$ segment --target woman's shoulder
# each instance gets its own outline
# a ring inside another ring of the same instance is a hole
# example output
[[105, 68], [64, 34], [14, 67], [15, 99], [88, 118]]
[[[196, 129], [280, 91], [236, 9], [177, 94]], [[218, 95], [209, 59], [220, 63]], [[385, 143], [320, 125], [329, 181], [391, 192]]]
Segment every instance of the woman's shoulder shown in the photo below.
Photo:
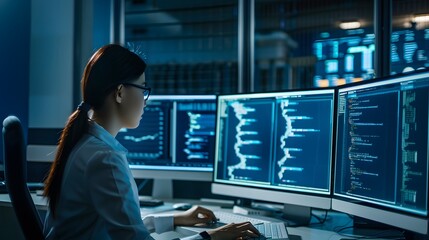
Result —
[[86, 134], [78, 143], [76, 146], [81, 149], [86, 150], [95, 151], [108, 152], [112, 152], [119, 153], [123, 152], [122, 149], [117, 148], [113, 145], [106, 142], [101, 139], [89, 134]]
[[75, 150], [75, 154], [82, 156], [88, 160], [85, 161], [96, 161], [112, 159], [121, 159], [126, 161], [126, 153], [120, 149], [118, 149], [111, 145], [101, 140], [96, 137], [90, 135], [86, 135], [77, 143]]

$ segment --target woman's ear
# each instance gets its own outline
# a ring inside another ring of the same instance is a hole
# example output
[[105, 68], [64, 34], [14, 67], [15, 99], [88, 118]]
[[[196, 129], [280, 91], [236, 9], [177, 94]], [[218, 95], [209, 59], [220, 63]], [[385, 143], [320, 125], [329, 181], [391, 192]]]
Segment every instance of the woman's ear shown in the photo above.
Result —
[[124, 90], [124, 88], [122, 84], [121, 84], [117, 86], [115, 93], [115, 100], [117, 103], [121, 103], [123, 99], [124, 93], [125, 95]]

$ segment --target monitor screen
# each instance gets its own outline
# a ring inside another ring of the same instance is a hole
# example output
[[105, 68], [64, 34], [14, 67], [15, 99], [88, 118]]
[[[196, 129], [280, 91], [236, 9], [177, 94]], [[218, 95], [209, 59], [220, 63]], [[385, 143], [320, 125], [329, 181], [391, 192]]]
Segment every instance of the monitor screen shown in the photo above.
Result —
[[135, 177], [148, 178], [174, 178], [190, 180], [203, 180], [210, 181], [213, 168], [213, 164], [215, 133], [216, 95], [156, 95], [150, 97], [145, 108], [143, 116], [139, 126], [134, 129], [122, 129], [118, 134], [116, 138], [124, 147], [128, 149], [128, 159], [132, 170]]
[[338, 92], [336, 160], [335, 173], [334, 199], [332, 205], [333, 209], [418, 232], [426, 233], [428, 225], [427, 219], [428, 213], [428, 125], [429, 71], [408, 75], [396, 76], [360, 84], [341, 87]]
[[[219, 194], [243, 196], [243, 191], [247, 192], [245, 196], [260, 200], [280, 202], [329, 209], [330, 205], [330, 197], [333, 124], [334, 112], [334, 89], [318, 89], [281, 92], [222, 95], [218, 96], [217, 109], [216, 144], [214, 171], [214, 183], [211, 191]], [[230, 186], [238, 187], [239, 191], [230, 191]]]
[[[362, 29], [356, 29], [326, 32], [322, 32], [313, 43], [313, 53], [317, 59], [315, 66], [314, 86], [320, 87], [341, 85], [347, 83], [351, 83], [363, 80], [372, 79], [374, 75], [375, 35], [373, 29]], [[418, 28], [407, 28], [405, 29], [393, 29], [391, 36], [391, 74], [404, 73], [429, 67], [429, 60], [427, 50], [426, 50], [429, 43], [428, 28], [416, 29]]]
[[320, 87], [329, 86], [335, 86], [344, 84], [373, 78], [374, 74], [374, 66], [375, 37], [372, 31], [367, 31], [363, 29], [354, 29], [350, 30], [330, 33], [325, 32], [321, 34], [320, 39], [315, 40], [313, 44], [313, 52], [317, 59], [315, 67], [314, 86]]

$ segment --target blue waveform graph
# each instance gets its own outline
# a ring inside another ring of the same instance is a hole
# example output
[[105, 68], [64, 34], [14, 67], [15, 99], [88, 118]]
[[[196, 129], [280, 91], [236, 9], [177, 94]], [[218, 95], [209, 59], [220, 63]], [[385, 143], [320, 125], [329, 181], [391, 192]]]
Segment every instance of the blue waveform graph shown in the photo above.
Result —
[[269, 181], [270, 140], [272, 135], [272, 123], [265, 118], [272, 116], [274, 104], [268, 102], [264, 103], [246, 103], [235, 101], [229, 104], [227, 111], [232, 111], [227, 115], [230, 116], [226, 121], [226, 128], [228, 139], [223, 140], [227, 145], [224, 157], [227, 162], [227, 177], [231, 180], [248, 180], [265, 182]]
[[166, 108], [159, 106], [147, 106], [141, 122], [137, 128], [133, 129], [121, 129], [116, 138], [124, 147], [128, 149], [128, 158], [131, 164], [132, 162], [142, 160], [152, 160], [165, 158], [168, 153], [167, 145], [168, 137], [167, 139], [168, 129], [168, 120]]
[[328, 179], [327, 175], [329, 171], [331, 131], [331, 121], [332, 117], [331, 112], [331, 100], [293, 99], [278, 99], [276, 106], [277, 116], [275, 129], [277, 129], [274, 148], [275, 148], [275, 176], [273, 180], [277, 185], [302, 186], [309, 186], [325, 188], [330, 183], [319, 179]]
[[125, 135], [123, 139], [126, 140], [128, 140], [134, 142], [138, 142], [150, 140], [156, 140], [154, 139], [158, 138], [159, 134], [153, 134], [155, 135], [150, 135], [139, 137]]

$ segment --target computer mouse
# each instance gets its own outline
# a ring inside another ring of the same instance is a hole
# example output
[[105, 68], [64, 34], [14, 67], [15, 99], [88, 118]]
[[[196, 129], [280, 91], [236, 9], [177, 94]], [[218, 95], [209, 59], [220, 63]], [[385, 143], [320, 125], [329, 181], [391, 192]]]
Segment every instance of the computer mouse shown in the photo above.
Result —
[[191, 208], [192, 208], [193, 205], [189, 203], [175, 203], [174, 205], [173, 203], [173, 208], [176, 210], [187, 210]]

